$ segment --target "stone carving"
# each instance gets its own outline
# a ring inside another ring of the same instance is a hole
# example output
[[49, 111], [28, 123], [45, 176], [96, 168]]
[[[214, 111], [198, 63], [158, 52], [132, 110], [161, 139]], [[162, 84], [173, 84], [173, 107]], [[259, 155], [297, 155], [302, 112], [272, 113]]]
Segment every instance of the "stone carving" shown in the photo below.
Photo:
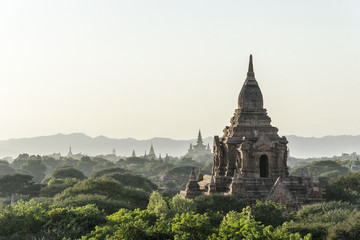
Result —
[[275, 144], [275, 143], [270, 140], [265, 134], [261, 134], [259, 138], [254, 144], [254, 148], [255, 148], [262, 145], [266, 145], [270, 148], [274, 148]]

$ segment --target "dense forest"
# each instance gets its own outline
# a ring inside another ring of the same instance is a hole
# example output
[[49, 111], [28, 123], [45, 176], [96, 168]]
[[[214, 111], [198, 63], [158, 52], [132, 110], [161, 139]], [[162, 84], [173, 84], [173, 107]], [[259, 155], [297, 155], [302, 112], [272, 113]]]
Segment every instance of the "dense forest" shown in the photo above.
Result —
[[202, 168], [203, 174], [209, 174], [212, 165], [211, 161], [195, 161], [189, 158], [178, 158], [150, 159], [142, 157], [129, 157], [113, 162], [100, 157], [92, 157], [84, 156], [79, 160], [65, 157], [57, 159], [47, 156], [31, 156], [22, 153], [11, 163], [0, 161], [0, 239], [156, 239], [331, 239], [360, 239], [360, 213], [359, 209], [360, 173], [349, 173], [350, 159], [319, 160], [297, 166], [290, 169], [290, 175], [300, 175], [303, 169], [309, 168], [311, 172], [317, 172], [323, 188], [324, 203], [305, 206], [295, 211], [280, 204], [259, 201], [251, 207], [231, 196], [215, 195], [205, 195], [192, 200], [182, 198], [177, 194], [184, 189], [192, 167]]

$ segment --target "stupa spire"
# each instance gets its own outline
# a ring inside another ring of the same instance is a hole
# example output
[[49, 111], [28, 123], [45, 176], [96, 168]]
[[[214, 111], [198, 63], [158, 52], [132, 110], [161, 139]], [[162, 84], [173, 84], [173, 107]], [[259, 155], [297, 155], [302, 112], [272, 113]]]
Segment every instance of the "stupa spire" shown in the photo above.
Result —
[[247, 76], [250, 77], [255, 77], [254, 71], [253, 69], [253, 65], [252, 54], [250, 54], [249, 61], [248, 71]]
[[197, 145], [203, 145], [203, 141], [200, 129], [199, 129], [197, 141]]

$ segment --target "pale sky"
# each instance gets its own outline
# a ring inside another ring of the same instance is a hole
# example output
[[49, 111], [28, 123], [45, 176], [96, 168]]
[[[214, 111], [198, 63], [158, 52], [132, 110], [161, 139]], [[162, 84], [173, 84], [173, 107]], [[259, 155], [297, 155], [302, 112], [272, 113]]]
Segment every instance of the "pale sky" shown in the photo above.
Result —
[[65, 133], [82, 132], [93, 137], [100, 135], [117, 138], [127, 138], [148, 139], [154, 137], [167, 137], [177, 139], [195, 138], [200, 127], [204, 137], [221, 134], [237, 107], [237, 98], [246, 76], [249, 54], [253, 53], [255, 74], [264, 97], [264, 105], [281, 135], [320, 136], [347, 134], [360, 136], [360, 0], [291, 1], [287, 0], [262, 1], [164, 0], [92, 1], [88, 0], [34, 1], [1, 0], [0, 8], [0, 139], [27, 137]]

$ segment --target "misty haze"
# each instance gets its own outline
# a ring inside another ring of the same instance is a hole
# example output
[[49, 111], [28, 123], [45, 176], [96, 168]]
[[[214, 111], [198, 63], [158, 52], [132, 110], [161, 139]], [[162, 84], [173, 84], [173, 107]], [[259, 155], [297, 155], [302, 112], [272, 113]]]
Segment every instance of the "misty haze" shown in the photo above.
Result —
[[360, 82], [358, 77], [360, 58], [360, 2], [356, 0], [281, 1], [277, 0], [238, 1], [142, 0], [122, 1], [76, 0], [48, 1], [2, 0], [0, 4], [0, 110], [0, 240], [98, 240], [131, 239], [218, 240], [231, 239], [319, 240], [360, 239], [360, 119], [359, 102]]

